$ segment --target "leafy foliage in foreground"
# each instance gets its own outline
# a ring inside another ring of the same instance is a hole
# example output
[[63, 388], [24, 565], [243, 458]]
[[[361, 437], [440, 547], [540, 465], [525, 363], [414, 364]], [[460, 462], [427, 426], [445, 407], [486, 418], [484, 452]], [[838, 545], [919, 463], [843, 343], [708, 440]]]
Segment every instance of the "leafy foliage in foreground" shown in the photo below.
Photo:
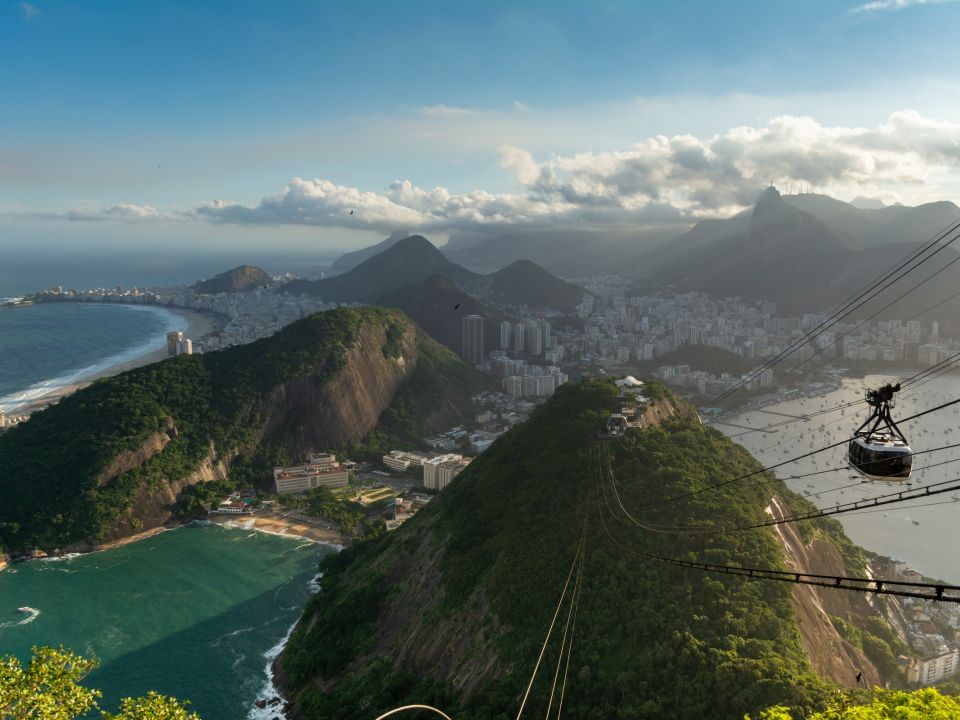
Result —
[[[325, 561], [322, 591], [313, 598], [282, 659], [304, 718], [365, 718], [401, 704], [433, 700], [459, 720], [514, 716], [576, 549], [582, 519], [588, 515], [587, 556], [564, 711], [580, 719], [676, 717], [737, 718], [781, 702], [809, 711], [825, 707], [830, 691], [812, 672], [801, 648], [789, 585], [712, 575], [638, 558], [632, 548], [663, 556], [781, 568], [781, 551], [771, 531], [690, 537], [652, 534], [618, 523], [598, 500], [598, 429], [617, 401], [612, 383], [594, 381], [562, 388], [525, 423], [498, 440], [428, 506], [396, 532]], [[718, 433], [687, 420], [675, 420], [610, 443], [611, 460], [624, 502], [633, 513], [653, 522], [710, 525], [762, 519], [767, 495], [756, 486], [739, 486], [646, 510], [647, 504], [760, 468], [751, 456]], [[393, 661], [379, 642], [392, 611], [390, 596], [427, 579], [406, 577], [403, 569], [411, 556], [433, 546], [439, 603], [419, 610], [427, 616], [417, 636], [404, 637], [404, 642], [445, 647], [450, 639], [430, 634], [453, 617], [476, 617], [470, 626], [456, 629], [471, 635], [469, 655], [495, 656], [499, 670], [467, 698], [442, 674], [465, 658], [445, 658], [445, 665], [423, 673]], [[534, 715], [546, 709], [551, 682], [540, 679], [527, 705]], [[361, 630], [329, 647], [327, 633], [347, 622]], [[552, 675], [558, 658], [555, 642], [545, 654], [543, 676]]]
[[760, 713], [759, 720], [798, 720], [802, 717], [812, 720], [957, 720], [960, 716], [960, 701], [957, 697], [942, 695], [935, 689], [927, 688], [910, 692], [877, 690], [871, 694], [868, 702], [864, 704], [862, 694], [843, 694], [829, 703], [826, 710], [807, 716], [791, 713], [788, 708], [781, 706], [773, 707]]
[[[99, 690], [89, 689], [79, 683], [98, 665], [96, 660], [83, 657], [61, 648], [33, 648], [33, 657], [25, 668], [15, 656], [0, 657], [0, 720], [70, 720], [81, 717], [88, 717], [91, 712], [100, 709], [97, 702], [102, 694]], [[101, 711], [104, 720], [199, 720], [199, 715], [187, 711], [186, 704], [151, 691], [146, 697], [122, 699], [118, 714]]]

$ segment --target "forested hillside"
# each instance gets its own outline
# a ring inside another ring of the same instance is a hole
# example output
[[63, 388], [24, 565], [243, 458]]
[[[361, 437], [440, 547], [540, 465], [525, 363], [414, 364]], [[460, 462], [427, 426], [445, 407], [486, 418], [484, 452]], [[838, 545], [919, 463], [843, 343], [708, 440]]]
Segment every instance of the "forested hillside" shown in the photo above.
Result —
[[[831, 690], [813, 673], [802, 648], [789, 585], [712, 575], [636, 557], [631, 549], [668, 557], [784, 568], [782, 552], [771, 531], [696, 536], [649, 533], [618, 521], [598, 498], [603, 457], [595, 434], [618, 398], [612, 383], [596, 381], [563, 387], [524, 424], [497, 441], [423, 511], [393, 534], [330, 557], [323, 565], [322, 590], [311, 601], [280, 662], [298, 718], [364, 718], [406, 702], [432, 702], [459, 719], [515, 716], [586, 523], [585, 560], [564, 711], [577, 718], [736, 718], [779, 704], [809, 710], [823, 706]], [[678, 417], [610, 443], [612, 469], [625, 504], [645, 520], [665, 524], [744, 523], [762, 518], [771, 492], [786, 492], [780, 483], [735, 485], [644, 511], [647, 505], [760, 467], [743, 449], [694, 420]], [[558, 657], [557, 638], [548, 648], [527, 706], [533, 714], [544, 713]]]
[[424, 430], [439, 410], [447, 421], [468, 410], [470, 388], [483, 385], [483, 378], [425, 335], [399, 311], [371, 307], [318, 313], [288, 326], [270, 338], [208, 355], [181, 356], [103, 379], [44, 410], [0, 438], [0, 489], [8, 500], [0, 506], [0, 540], [5, 548], [18, 550], [63, 548], [79, 541], [101, 542], [165, 522], [178, 492], [203, 480], [231, 478], [235, 482], [269, 483], [271, 464], [299, 460], [310, 449], [344, 448], [369, 436], [396, 398], [398, 405], [390, 415], [394, 437]]

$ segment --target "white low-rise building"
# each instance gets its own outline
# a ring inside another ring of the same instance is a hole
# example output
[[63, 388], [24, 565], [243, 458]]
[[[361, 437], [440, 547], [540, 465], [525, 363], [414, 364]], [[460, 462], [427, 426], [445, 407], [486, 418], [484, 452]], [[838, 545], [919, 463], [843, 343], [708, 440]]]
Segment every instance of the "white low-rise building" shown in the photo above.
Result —
[[922, 685], [929, 685], [953, 676], [957, 673], [960, 650], [955, 646], [943, 644], [935, 652], [911, 661], [907, 668], [906, 675], [908, 683], [916, 683]]
[[347, 486], [349, 482], [349, 472], [345, 469], [341, 468], [334, 455], [325, 453], [310, 454], [308, 465], [274, 468], [274, 478], [277, 495], [300, 494], [319, 487], [337, 488]]
[[385, 466], [391, 470], [398, 472], [404, 472], [413, 467], [422, 467], [427, 457], [418, 453], [397, 450], [393, 450], [388, 454], [383, 456], [382, 461]]
[[470, 463], [470, 459], [458, 454], [445, 454], [425, 461], [423, 465], [423, 479], [424, 487], [435, 490], [442, 490]]

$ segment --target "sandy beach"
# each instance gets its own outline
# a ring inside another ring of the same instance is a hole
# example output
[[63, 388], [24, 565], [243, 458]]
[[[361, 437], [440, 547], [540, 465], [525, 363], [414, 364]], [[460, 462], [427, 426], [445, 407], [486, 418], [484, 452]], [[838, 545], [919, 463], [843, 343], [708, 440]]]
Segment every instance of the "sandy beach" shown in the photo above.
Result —
[[273, 534], [306, 539], [330, 545], [343, 546], [351, 541], [344, 535], [336, 524], [325, 521], [308, 522], [290, 517], [278, 512], [265, 512], [250, 516], [210, 515], [209, 521], [227, 526], [254, 530]]
[[[163, 360], [168, 356], [165, 348], [150, 352], [122, 363], [106, 368], [83, 379], [82, 381], [54, 389], [28, 403], [17, 408], [11, 415], [29, 415], [38, 410], [51, 405], [100, 378], [112, 376], [131, 369]], [[164, 307], [163, 309], [184, 319], [188, 323], [183, 335], [196, 341], [206, 334], [222, 326], [222, 318], [215, 314], [180, 308]]]

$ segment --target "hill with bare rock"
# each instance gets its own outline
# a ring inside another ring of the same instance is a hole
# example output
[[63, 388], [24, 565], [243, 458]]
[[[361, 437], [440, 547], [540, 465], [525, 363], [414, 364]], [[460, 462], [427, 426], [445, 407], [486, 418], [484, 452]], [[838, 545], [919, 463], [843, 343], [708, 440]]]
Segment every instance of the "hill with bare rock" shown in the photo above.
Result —
[[[455, 717], [471, 719], [515, 716], [566, 582], [582, 548], [583, 565], [572, 633], [574, 647], [563, 708], [574, 717], [705, 717], [736, 720], [776, 703], [806, 714], [824, 707], [832, 692], [830, 679], [839, 671], [810, 656], [822, 647], [802, 635], [797, 613], [810, 603], [796, 600], [792, 584], [716, 574], [657, 561], [651, 557], [695, 559], [721, 565], [786, 568], [793, 562], [773, 532], [678, 534], [652, 532], [633, 525], [611, 500], [613, 489], [633, 517], [667, 527], [695, 524], [702, 529], [764, 520], [772, 496], [795, 497], [780, 483], [741, 483], [708, 493], [689, 494], [719, 479], [758, 470], [757, 461], [722, 435], [699, 424], [695, 412], [654, 383], [647, 388], [656, 420], [613, 441], [597, 440], [597, 431], [621, 401], [612, 382], [592, 380], [562, 387], [524, 423], [498, 440], [421, 512], [392, 534], [351, 548], [323, 562], [322, 590], [313, 597], [278, 663], [296, 718], [354, 718], [359, 707], [372, 716], [406, 703], [431, 703]], [[552, 675], [561, 658], [558, 636], [547, 642], [540, 675], [533, 684], [526, 707], [539, 714], [548, 707]], [[846, 564], [848, 552], [835, 549], [832, 529], [824, 525], [815, 548]], [[870, 663], [847, 643], [843, 661]], [[570, 608], [561, 601], [560, 624]], [[829, 609], [844, 615], [840, 604]]]
[[470, 394], [488, 386], [488, 381], [426, 335], [400, 311], [371, 307], [318, 313], [290, 325], [268, 339], [206, 355], [179, 356], [98, 381], [42, 411], [0, 437], [0, 490], [19, 501], [0, 505], [0, 541], [9, 550], [88, 548], [156, 527], [170, 519], [177, 496], [187, 488], [210, 479], [270, 487], [272, 465], [303, 460], [309, 451], [348, 448], [387, 428], [391, 439], [420, 437], [471, 417]]

